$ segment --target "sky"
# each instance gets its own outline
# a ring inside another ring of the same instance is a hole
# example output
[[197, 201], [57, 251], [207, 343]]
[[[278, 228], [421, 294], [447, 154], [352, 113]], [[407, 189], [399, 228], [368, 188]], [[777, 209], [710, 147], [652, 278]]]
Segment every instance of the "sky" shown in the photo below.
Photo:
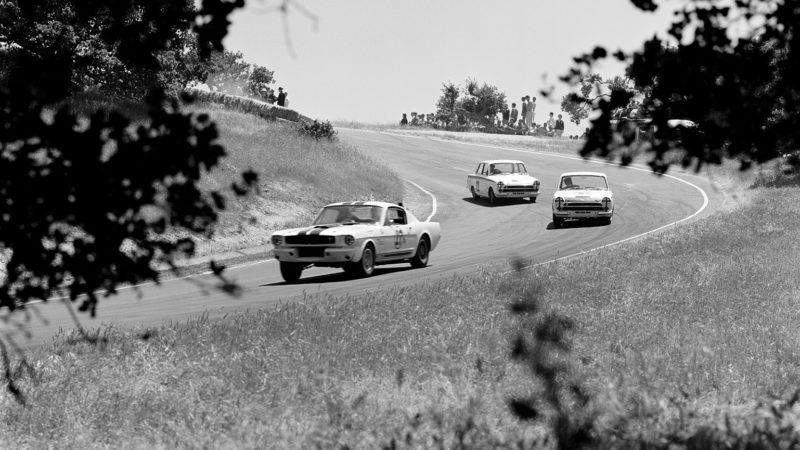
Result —
[[[232, 25], [224, 42], [226, 49], [243, 53], [246, 62], [267, 67], [275, 72], [276, 85], [288, 92], [290, 107], [308, 116], [322, 120], [386, 124], [399, 121], [404, 112], [433, 113], [444, 81], [463, 85], [468, 77], [497, 87], [516, 103], [525, 95], [538, 96], [535, 122], [540, 122], [550, 110], [558, 115], [561, 96], [568, 92], [568, 87], [557, 79], [572, 66], [572, 57], [589, 51], [597, 45], [629, 51], [639, 48], [642, 42], [655, 34], [664, 35], [672, 14], [663, 8], [655, 13], [642, 13], [626, 0], [291, 0], [286, 15], [278, 11], [281, 0], [246, 0], [246, 7], [231, 16]], [[603, 76], [623, 74], [623, 65], [608, 63], [598, 69]], [[555, 88], [552, 102], [545, 101], [538, 91], [551, 86]], [[581, 128], [569, 122], [565, 113], [566, 134], [578, 133]]]

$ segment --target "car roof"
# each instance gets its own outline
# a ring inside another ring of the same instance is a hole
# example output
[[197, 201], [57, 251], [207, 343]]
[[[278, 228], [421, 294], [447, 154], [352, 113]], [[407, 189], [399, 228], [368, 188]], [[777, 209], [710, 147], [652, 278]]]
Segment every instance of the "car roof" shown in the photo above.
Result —
[[607, 177], [605, 173], [598, 172], [580, 171], [578, 172], [566, 172], [561, 174], [561, 177], [568, 176], [596, 176]]
[[496, 160], [489, 160], [481, 161], [481, 163], [491, 164], [500, 163], [521, 163], [525, 164], [523, 162], [518, 160], [504, 159], [498, 159]]
[[348, 206], [357, 205], [376, 206], [383, 207], [398, 206], [402, 206], [395, 203], [376, 201], [353, 201], [349, 202], [340, 202], [332, 203], [325, 206], [343, 206], [347, 205]]

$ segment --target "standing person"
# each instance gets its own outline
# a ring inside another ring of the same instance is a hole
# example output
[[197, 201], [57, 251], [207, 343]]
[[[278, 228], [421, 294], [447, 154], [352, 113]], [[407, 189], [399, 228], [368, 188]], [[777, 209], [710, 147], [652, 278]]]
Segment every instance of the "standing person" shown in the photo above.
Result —
[[520, 120], [524, 122], [525, 118], [526, 118], [528, 105], [528, 96], [524, 96], [520, 98], [522, 103], [521, 106], [521, 111]]
[[408, 125], [407, 113], [402, 113], [402, 117], [400, 121], [400, 126], [404, 126]]
[[527, 127], [530, 128], [534, 121], [535, 115], [536, 101], [536, 97], [530, 97], [529, 95], [529, 99], [530, 99], [527, 111], [527, 115], [525, 117]]
[[516, 103], [512, 103], [512, 106], [510, 114], [509, 123], [508, 121], [509, 126], [513, 126], [516, 124], [518, 117], [519, 112], [518, 111], [516, 107]]
[[285, 103], [286, 93], [283, 92], [283, 88], [279, 87], [278, 89], [279, 93], [277, 99], [277, 105], [283, 107]]
[[509, 123], [510, 117], [510, 111], [507, 105], [508, 104], [504, 104], [502, 114], [502, 122], [504, 125]]
[[558, 118], [555, 122], [554, 131], [555, 129], [555, 136], [560, 137], [563, 135], [564, 129], [564, 123], [562, 119], [562, 115], [560, 114], [559, 113]]

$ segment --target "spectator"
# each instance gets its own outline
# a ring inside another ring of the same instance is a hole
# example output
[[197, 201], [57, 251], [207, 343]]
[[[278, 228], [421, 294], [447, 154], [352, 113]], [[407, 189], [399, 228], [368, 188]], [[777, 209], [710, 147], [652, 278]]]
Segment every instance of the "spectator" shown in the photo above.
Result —
[[527, 112], [527, 116], [525, 118], [527, 127], [530, 128], [535, 120], [536, 97], [529, 97], [530, 99]]
[[402, 117], [400, 121], [400, 126], [404, 126], [408, 125], [407, 113], [402, 113]]
[[279, 93], [277, 99], [277, 105], [283, 107], [285, 103], [286, 93], [283, 92], [283, 88], [279, 87], [278, 89]]
[[502, 123], [504, 124], [508, 124], [510, 119], [510, 112], [506, 104], [503, 105], [502, 118]]
[[518, 115], [518, 111], [516, 107], [516, 103], [512, 103], [512, 106], [510, 114], [509, 123], [508, 121], [509, 126], [513, 126], [517, 123]]
[[555, 136], [560, 138], [563, 134], [564, 130], [564, 123], [562, 119], [562, 115], [560, 114], [559, 113], [558, 118], [555, 122], [554, 128]]
[[548, 120], [542, 125], [545, 127], [546, 134], [553, 137], [555, 125], [554, 113], [550, 111]]
[[521, 98], [522, 105], [521, 103], [521, 113], [520, 117], [521, 121], [525, 121], [527, 115], [528, 103], [528, 98], [529, 97], [525, 96]]

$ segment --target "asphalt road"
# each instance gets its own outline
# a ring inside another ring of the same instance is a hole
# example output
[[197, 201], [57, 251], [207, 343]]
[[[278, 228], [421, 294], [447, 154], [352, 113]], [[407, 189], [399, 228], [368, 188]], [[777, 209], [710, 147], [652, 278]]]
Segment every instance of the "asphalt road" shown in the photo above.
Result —
[[[263, 261], [229, 269], [229, 274], [243, 289], [241, 297], [233, 298], [213, 288], [214, 279], [207, 275], [165, 281], [161, 286], [149, 285], [121, 291], [119, 295], [101, 301], [97, 319], [79, 314], [83, 327], [155, 325], [168, 321], [183, 321], [202, 312], [214, 316], [238, 310], [258, 308], [315, 295], [357, 294], [379, 289], [419, 283], [457, 273], [468, 273], [486, 265], [506, 268], [511, 258], [520, 257], [534, 265], [629, 239], [682, 220], [698, 220], [721, 206], [724, 195], [714, 189], [706, 179], [686, 174], [659, 178], [645, 170], [584, 161], [567, 155], [443, 141], [433, 139], [354, 130], [340, 130], [340, 138], [358, 147], [366, 154], [395, 170], [403, 179], [417, 184], [435, 198], [437, 214], [432, 218], [442, 224], [443, 238], [432, 254], [430, 266], [412, 270], [408, 264], [379, 266], [372, 278], [349, 280], [340, 269], [312, 268], [306, 271], [298, 284], [287, 285], [282, 281], [275, 261]], [[611, 226], [578, 226], [556, 229], [552, 228], [550, 202], [560, 173], [575, 170], [603, 171], [607, 173], [615, 197], [615, 215]], [[473, 171], [481, 159], [518, 159], [525, 162], [530, 172], [542, 181], [542, 191], [538, 203], [508, 202], [494, 207], [472, 200], [466, 187], [466, 174]], [[50, 341], [59, 329], [72, 329], [75, 323], [60, 300], [35, 305], [36, 314], [26, 321], [19, 316], [15, 319], [33, 337], [28, 337], [11, 322], [4, 325], [5, 332], [21, 347], [31, 347]]]

